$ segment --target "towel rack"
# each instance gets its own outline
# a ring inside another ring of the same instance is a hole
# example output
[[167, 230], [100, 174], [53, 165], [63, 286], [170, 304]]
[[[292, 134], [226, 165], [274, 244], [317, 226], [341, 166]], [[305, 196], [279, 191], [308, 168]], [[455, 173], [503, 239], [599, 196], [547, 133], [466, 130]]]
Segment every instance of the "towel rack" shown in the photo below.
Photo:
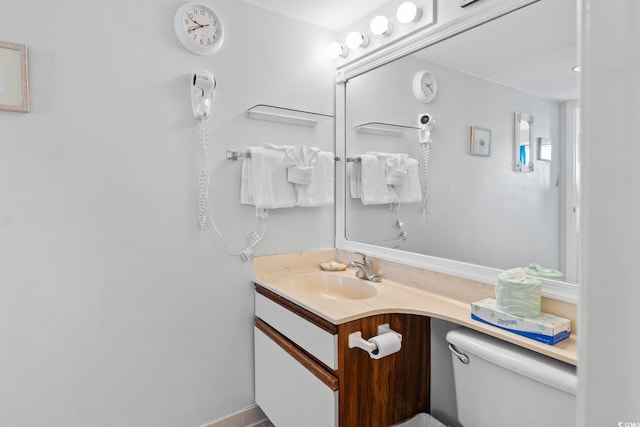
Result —
[[227, 160], [231, 160], [235, 161], [239, 158], [249, 158], [251, 157], [249, 152], [241, 152], [229, 150], [226, 152], [226, 156]]
[[359, 157], [347, 157], [346, 160], [346, 162], [354, 162], [358, 163], [361, 162], [362, 159]]
[[[240, 158], [251, 158], [251, 154], [248, 152], [243, 152], [231, 150], [227, 150], [226, 155], [226, 159], [229, 160], [236, 161]], [[340, 161], [340, 157], [336, 156], [335, 155], [334, 160], [335, 162]], [[360, 159], [354, 160], [348, 160], [351, 158], [347, 158], [347, 161], [360, 161]]]

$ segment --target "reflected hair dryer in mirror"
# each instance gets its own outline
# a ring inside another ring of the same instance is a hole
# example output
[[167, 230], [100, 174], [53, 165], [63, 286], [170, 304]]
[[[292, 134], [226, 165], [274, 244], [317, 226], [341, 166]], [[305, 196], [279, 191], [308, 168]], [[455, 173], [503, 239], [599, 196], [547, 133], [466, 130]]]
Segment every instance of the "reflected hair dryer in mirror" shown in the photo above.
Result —
[[432, 115], [428, 113], [419, 113], [418, 116], [419, 143], [428, 143], [433, 142], [430, 133], [436, 122]]

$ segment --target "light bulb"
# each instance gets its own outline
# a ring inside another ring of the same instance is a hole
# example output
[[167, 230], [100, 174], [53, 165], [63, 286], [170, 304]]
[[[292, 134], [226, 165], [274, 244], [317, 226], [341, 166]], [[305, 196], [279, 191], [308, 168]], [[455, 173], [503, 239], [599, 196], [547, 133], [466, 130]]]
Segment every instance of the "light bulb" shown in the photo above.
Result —
[[346, 38], [346, 43], [349, 48], [354, 49], [361, 47], [363, 48], [367, 46], [369, 42], [368, 37], [356, 31], [353, 31], [348, 34]]
[[348, 49], [347, 49], [339, 43], [337, 42], [330, 42], [326, 49], [326, 53], [329, 57], [334, 58], [342, 57], [345, 58], [348, 54]]
[[388, 36], [392, 34], [393, 30], [393, 26], [386, 17], [382, 16], [376, 16], [371, 20], [370, 28], [373, 34], [377, 35], [381, 35]]
[[401, 23], [417, 22], [421, 18], [422, 14], [422, 10], [418, 8], [413, 2], [408, 1], [401, 4], [398, 8], [396, 14], [397, 19]]

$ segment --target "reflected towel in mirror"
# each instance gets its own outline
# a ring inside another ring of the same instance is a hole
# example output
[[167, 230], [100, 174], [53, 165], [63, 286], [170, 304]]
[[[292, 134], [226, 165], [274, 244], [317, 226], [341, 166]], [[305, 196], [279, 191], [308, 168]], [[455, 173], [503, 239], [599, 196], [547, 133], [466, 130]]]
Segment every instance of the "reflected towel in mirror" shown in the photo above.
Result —
[[386, 181], [386, 160], [385, 156], [374, 153], [366, 153], [361, 156], [361, 200], [364, 205], [387, 204], [396, 202], [396, 194], [392, 186], [388, 185]]

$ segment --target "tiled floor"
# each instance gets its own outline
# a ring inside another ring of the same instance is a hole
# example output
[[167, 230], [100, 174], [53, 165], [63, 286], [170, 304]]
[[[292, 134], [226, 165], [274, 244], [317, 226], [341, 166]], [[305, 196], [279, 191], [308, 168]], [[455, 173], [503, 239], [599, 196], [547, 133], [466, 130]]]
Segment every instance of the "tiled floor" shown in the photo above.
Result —
[[202, 427], [275, 427], [267, 418], [258, 406], [252, 406], [237, 413], [204, 426]]

